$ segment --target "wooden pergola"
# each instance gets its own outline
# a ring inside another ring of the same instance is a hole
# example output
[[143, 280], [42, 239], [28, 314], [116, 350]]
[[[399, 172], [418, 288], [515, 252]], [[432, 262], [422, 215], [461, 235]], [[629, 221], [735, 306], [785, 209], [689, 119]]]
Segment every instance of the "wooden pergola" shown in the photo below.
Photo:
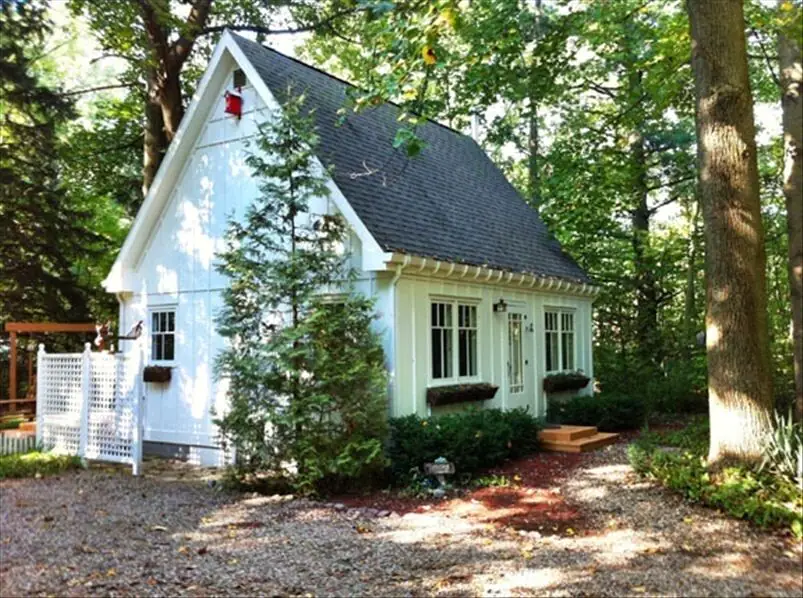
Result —
[[[18, 391], [17, 376], [17, 334], [52, 333], [91, 333], [96, 331], [96, 323], [66, 323], [44, 322], [7, 322], [4, 330], [9, 333], [9, 396], [7, 400], [0, 400], [0, 405], [9, 404], [12, 411], [16, 409], [17, 403], [24, 403], [35, 402], [35, 398], [27, 397], [20, 398], [16, 395]], [[29, 358], [28, 365], [29, 381], [33, 380], [33, 360]]]

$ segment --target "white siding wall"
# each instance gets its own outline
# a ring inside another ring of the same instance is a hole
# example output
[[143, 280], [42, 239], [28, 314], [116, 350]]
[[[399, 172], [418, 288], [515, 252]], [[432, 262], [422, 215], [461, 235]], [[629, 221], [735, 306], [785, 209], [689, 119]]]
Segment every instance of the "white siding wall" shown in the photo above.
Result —
[[[392, 416], [400, 416], [415, 413], [423, 416], [430, 412], [426, 402], [426, 389], [443, 382], [431, 379], [430, 334], [430, 304], [433, 299], [465, 299], [478, 302], [478, 348], [479, 380], [500, 386], [494, 399], [483, 404], [488, 407], [511, 408], [528, 406], [533, 413], [545, 415], [546, 399], [541, 386], [545, 371], [544, 344], [544, 307], [570, 308], [575, 312], [576, 367], [593, 377], [591, 347], [591, 299], [491, 285], [403, 275], [396, 286], [396, 323], [395, 360], [396, 372], [392, 405]], [[525, 358], [529, 361], [526, 374], [527, 392], [517, 395], [507, 393], [507, 314], [493, 313], [493, 306], [501, 297], [513, 309], [519, 309], [526, 315], [524, 336]], [[435, 413], [451, 409], [445, 407], [433, 409]], [[528, 331], [532, 322], [534, 330]]]
[[[215, 446], [215, 430], [209, 410], [225, 410], [225, 388], [215, 378], [213, 370], [215, 357], [223, 347], [223, 339], [216, 333], [214, 320], [221, 307], [221, 292], [226, 280], [215, 269], [216, 255], [223, 247], [223, 239], [229, 217], [241, 218], [258, 191], [256, 181], [251, 178], [245, 162], [248, 150], [247, 141], [256, 131], [257, 125], [270, 113], [250, 86], [243, 89], [244, 113], [240, 121], [224, 113], [224, 93], [231, 83], [230, 73], [224, 85], [214, 92], [219, 99], [211, 110], [203, 130], [181, 174], [173, 185], [170, 198], [136, 268], [137, 290], [125, 298], [120, 311], [121, 330], [129, 330], [139, 319], [144, 320], [146, 337], [150, 326], [148, 310], [160, 306], [176, 306], [176, 359], [171, 382], [165, 385], [147, 384], [145, 414], [145, 439], [149, 441], [208, 446]], [[320, 214], [334, 212], [332, 201], [322, 198], [312, 201], [309, 211]], [[360, 266], [361, 244], [353, 234], [348, 248], [353, 252], [352, 266]], [[219, 461], [219, 452], [201, 451], [202, 461]], [[370, 293], [371, 281], [363, 276], [357, 286]]]

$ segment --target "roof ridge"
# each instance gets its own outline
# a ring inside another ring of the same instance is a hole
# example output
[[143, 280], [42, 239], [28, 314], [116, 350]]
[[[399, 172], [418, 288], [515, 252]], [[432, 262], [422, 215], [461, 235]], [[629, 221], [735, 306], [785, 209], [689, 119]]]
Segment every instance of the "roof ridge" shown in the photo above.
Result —
[[[232, 36], [249, 43], [258, 46], [263, 50], [267, 50], [309, 69], [326, 76], [331, 79], [355, 89], [361, 90], [362, 88], [317, 66], [307, 63], [302, 60], [279, 51], [272, 47], [249, 39], [231, 30], [226, 29]], [[473, 137], [455, 129], [436, 120], [427, 117], [426, 122], [436, 125], [445, 129], [464, 138], [470, 139], [479, 145]], [[392, 100], [385, 100], [384, 103], [392, 105], [400, 109], [404, 108]], [[411, 113], [417, 116], [421, 114]]]

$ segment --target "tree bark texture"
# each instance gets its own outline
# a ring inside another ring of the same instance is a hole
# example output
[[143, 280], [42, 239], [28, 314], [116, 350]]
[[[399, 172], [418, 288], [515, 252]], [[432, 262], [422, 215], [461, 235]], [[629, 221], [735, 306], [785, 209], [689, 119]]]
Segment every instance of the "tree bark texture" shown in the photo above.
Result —
[[752, 95], [749, 86], [742, 0], [688, 0], [692, 45], [692, 65], [695, 81], [699, 182], [704, 224], [706, 255], [706, 334], [711, 437], [709, 460], [713, 465], [724, 460], [754, 461], [761, 457], [763, 436], [770, 430], [770, 414], [773, 404], [767, 314], [764, 232], [761, 218]]
[[[803, 97], [803, 63], [801, 57], [801, 44], [794, 31], [782, 30], [779, 34], [778, 45], [781, 91], [784, 152], [783, 188], [787, 211], [789, 270], [792, 312], [792, 326], [796, 408], [798, 418], [803, 418]], [[792, 19], [799, 19], [802, 11], [787, 0], [781, 0], [779, 4], [782, 10], [789, 6], [795, 13]], [[790, 29], [796, 29], [794, 25]]]

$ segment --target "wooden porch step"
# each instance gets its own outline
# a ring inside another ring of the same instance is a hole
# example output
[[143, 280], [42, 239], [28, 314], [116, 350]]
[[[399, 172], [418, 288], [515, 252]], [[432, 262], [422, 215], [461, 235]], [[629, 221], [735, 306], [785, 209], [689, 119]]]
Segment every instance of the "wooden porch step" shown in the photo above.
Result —
[[598, 432], [592, 436], [580, 437], [582, 438], [566, 441], [541, 441], [541, 448], [547, 451], [576, 453], [589, 452], [614, 443], [618, 440], [619, 435], [615, 433], [606, 433]]
[[543, 442], [568, 442], [582, 438], [591, 437], [598, 433], [597, 428], [592, 426], [561, 425], [559, 428], [548, 428], [539, 432], [539, 439]]

